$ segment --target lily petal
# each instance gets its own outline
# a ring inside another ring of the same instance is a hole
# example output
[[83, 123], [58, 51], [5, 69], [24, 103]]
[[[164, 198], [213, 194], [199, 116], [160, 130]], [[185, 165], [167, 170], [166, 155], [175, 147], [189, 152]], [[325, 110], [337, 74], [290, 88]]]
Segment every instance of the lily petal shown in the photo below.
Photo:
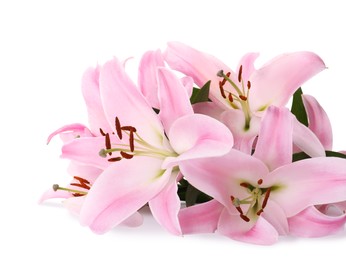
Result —
[[218, 227], [218, 232], [225, 236], [235, 240], [256, 244], [263, 245], [269, 245], [273, 244], [278, 241], [278, 233], [274, 227], [263, 218], [259, 217], [255, 223], [252, 221], [246, 222], [239, 218], [239, 216], [229, 214], [225, 209], [221, 214], [221, 215]]
[[264, 218], [276, 229], [280, 236], [281, 235], [287, 235], [289, 232], [289, 227], [288, 223], [287, 218], [284, 211], [283, 210], [278, 204], [271, 200], [268, 200], [268, 202], [264, 211], [261, 215]]
[[138, 212], [136, 212], [122, 222], [121, 225], [123, 225], [129, 227], [137, 227], [143, 224], [144, 219], [142, 215]]
[[101, 68], [100, 75], [100, 87], [101, 97], [109, 124], [112, 126], [115, 133], [115, 117], [118, 117], [121, 125], [128, 126], [132, 126], [136, 128], [139, 135], [145, 140], [153, 145], [162, 146], [163, 130], [162, 125], [153, 109], [128, 76], [125, 71], [122, 63], [115, 59], [108, 62]]
[[220, 122], [210, 117], [200, 114], [193, 114], [184, 116], [176, 120], [172, 126], [168, 135], [172, 147], [179, 156], [172, 158], [168, 158], [162, 167], [172, 167], [174, 163], [190, 159], [207, 157], [218, 156], [225, 154], [230, 150], [233, 144], [233, 138], [232, 134], [227, 127]]
[[281, 166], [292, 162], [292, 147], [293, 117], [289, 110], [285, 108], [279, 108], [272, 106], [267, 109], [267, 110], [263, 118], [262, 123], [260, 129], [255, 151], [253, 156], [263, 161], [271, 171]]
[[329, 119], [327, 114], [323, 108], [313, 96], [307, 95], [302, 95], [303, 102], [308, 116], [309, 123], [309, 127], [319, 139], [324, 147], [325, 150], [332, 150], [333, 138], [332, 131], [332, 127]]
[[92, 166], [98, 168], [103, 169], [107, 168], [110, 164], [107, 160], [99, 155], [99, 151], [105, 147], [105, 138], [102, 136], [98, 137], [92, 137], [78, 138], [71, 141], [65, 144], [62, 148], [62, 153], [61, 157], [69, 159], [80, 163], [85, 165]]
[[95, 233], [103, 233], [116, 226], [126, 219], [147, 203], [163, 189], [169, 180], [170, 174], [166, 174], [161, 168], [162, 160], [148, 157], [135, 157], [129, 160], [123, 160], [119, 163], [114, 163], [105, 170], [100, 176], [89, 191], [81, 211], [80, 220], [81, 224], [89, 226]]
[[346, 220], [346, 214], [338, 216], [329, 216], [321, 212], [313, 206], [311, 206], [296, 215], [289, 218], [288, 220], [290, 231], [290, 233], [296, 236], [305, 237], [319, 237], [329, 235], [337, 232], [344, 228]]
[[[230, 213], [235, 213], [240, 220], [239, 213], [232, 204], [230, 197], [232, 195], [242, 198], [248, 196], [247, 190], [239, 185], [244, 181], [244, 176], [246, 176], [246, 181], [256, 187], [258, 179], [264, 179], [269, 174], [267, 167], [259, 160], [249, 155], [243, 153], [237, 150], [232, 149], [230, 152], [223, 156], [217, 157], [198, 159], [181, 162], [178, 166], [185, 177], [193, 186], [209, 195], [227, 207]], [[253, 184], [247, 180], [254, 180]]]
[[95, 68], [91, 68], [87, 70], [84, 74], [82, 78], [82, 92], [86, 105], [88, 114], [88, 118], [91, 131], [94, 135], [100, 135], [100, 128], [105, 132], [112, 132], [110, 125], [106, 119], [100, 95], [99, 80], [100, 68], [99, 67]]
[[246, 85], [251, 75], [255, 70], [254, 63], [257, 58], [258, 58], [259, 54], [260, 53], [248, 53], [244, 55], [240, 61], [237, 70], [238, 73], [240, 69], [240, 66], [242, 66], [242, 78]]
[[346, 191], [345, 187], [346, 183], [346, 162], [344, 159], [332, 157], [321, 157], [319, 158], [313, 158], [299, 161], [277, 168], [266, 177], [266, 185], [276, 187], [278, 188], [272, 191], [270, 197], [282, 207], [288, 217], [294, 216], [309, 206], [321, 204], [327, 204], [346, 200]]
[[216, 200], [212, 200], [201, 204], [197, 204], [193, 206], [184, 208], [180, 210], [179, 215], [179, 219], [183, 235], [184, 234], [209, 233], [213, 233], [217, 228], [221, 212], [225, 207]]
[[313, 76], [325, 69], [326, 67], [321, 58], [314, 53], [302, 51], [303, 52], [297, 52], [289, 53], [278, 56], [270, 61], [268, 63], [258, 70], [254, 71], [250, 78], [251, 84], [252, 85], [250, 99], [250, 106], [253, 111], [261, 111], [266, 107], [271, 105], [284, 106], [296, 90], [296, 89]]
[[295, 118], [293, 118], [293, 143], [303, 151], [311, 157], [324, 157], [325, 155], [325, 150], [319, 139], [317, 137], [310, 129], [301, 123]]
[[143, 55], [139, 65], [138, 84], [141, 91], [152, 107], [160, 109], [160, 104], [158, 98], [158, 93], [157, 70], [158, 67], [164, 67], [164, 62], [162, 54], [160, 50], [154, 51], [148, 51]]
[[168, 132], [173, 122], [177, 119], [185, 115], [193, 114], [193, 110], [186, 90], [179, 79], [169, 70], [165, 68], [159, 68], [157, 72], [158, 73], [159, 95], [160, 111], [159, 115], [162, 122], [164, 126], [164, 129]]
[[102, 172], [103, 172], [102, 169], [95, 167], [82, 164], [75, 161], [71, 161], [69, 165], [67, 170], [70, 175], [75, 176], [81, 177], [87, 180], [92, 183], [96, 182], [95, 181]]
[[87, 127], [81, 124], [75, 123], [77, 124], [74, 124], [66, 125], [58, 129], [49, 135], [48, 139], [47, 140], [47, 144], [49, 144], [52, 138], [57, 135], [60, 134], [61, 139], [65, 142], [67, 142], [78, 137], [88, 137], [93, 136], [93, 135]]
[[175, 235], [181, 235], [182, 233], [179, 222], [178, 217], [178, 213], [180, 209], [180, 200], [177, 194], [177, 174], [171, 174], [170, 180], [159, 194], [151, 200], [149, 202], [149, 206], [154, 217], [161, 226], [165, 228], [170, 232]]

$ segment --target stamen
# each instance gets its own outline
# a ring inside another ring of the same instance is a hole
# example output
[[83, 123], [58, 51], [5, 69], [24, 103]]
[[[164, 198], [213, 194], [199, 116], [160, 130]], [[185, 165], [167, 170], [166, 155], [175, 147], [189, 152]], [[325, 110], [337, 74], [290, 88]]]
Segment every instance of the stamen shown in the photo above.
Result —
[[[105, 136], [105, 145], [107, 150], [111, 149], [111, 143], [109, 135], [109, 134], [108, 132]], [[112, 155], [112, 152], [107, 153], [110, 155]]]
[[263, 214], [263, 208], [262, 208], [256, 213], [259, 217], [261, 214], [262, 212]]
[[103, 130], [101, 129], [103, 128], [99, 128], [99, 130], [102, 136], [105, 136], [105, 134]]
[[123, 126], [122, 125], [121, 130], [133, 132], [135, 132], [133, 133], [137, 132], [136, 128], [131, 126]]
[[249, 80], [247, 83], [247, 88], [250, 89], [251, 87], [251, 82]]
[[122, 139], [121, 125], [119, 120], [118, 117], [115, 117], [115, 125], [117, 134], [120, 140]]
[[241, 214], [240, 216], [245, 222], [249, 222], [251, 220], [246, 216]]
[[240, 186], [247, 188], [249, 187], [249, 184], [247, 183], [240, 183]]
[[132, 154], [129, 154], [123, 151], [120, 151], [121, 156], [126, 159], [130, 159], [134, 157], [133, 156]]
[[116, 162], [121, 160], [123, 158], [121, 157], [112, 157], [114, 158], [109, 158], [108, 161], [111, 162]]
[[260, 185], [263, 183], [263, 179], [259, 179], [257, 182], [259, 186]]
[[228, 98], [231, 103], [234, 101], [233, 98], [233, 97], [231, 93], [229, 93]]
[[219, 86], [222, 97], [226, 99], [227, 98], [224, 90], [223, 85], [221, 81], [219, 81]]
[[247, 97], [242, 95], [239, 95], [239, 98], [244, 101], [247, 101]]
[[88, 184], [89, 184], [91, 183], [87, 180], [83, 178], [78, 176], [74, 176], [73, 178], [81, 182]]
[[75, 181], [76, 180], [80, 182], [78, 183], [71, 183], [72, 186], [75, 186], [89, 190], [90, 188], [89, 184], [91, 183], [87, 180], [83, 178], [76, 176], [74, 176]]
[[129, 141], [131, 153], [132, 152], [134, 151], [134, 136], [133, 131], [130, 131]]
[[266, 191], [264, 199], [262, 203], [262, 209], [264, 209], [266, 207], [269, 197], [271, 190], [271, 188], [267, 188], [269, 189]]
[[241, 82], [242, 78], [242, 64], [239, 69], [238, 77], [238, 81]]

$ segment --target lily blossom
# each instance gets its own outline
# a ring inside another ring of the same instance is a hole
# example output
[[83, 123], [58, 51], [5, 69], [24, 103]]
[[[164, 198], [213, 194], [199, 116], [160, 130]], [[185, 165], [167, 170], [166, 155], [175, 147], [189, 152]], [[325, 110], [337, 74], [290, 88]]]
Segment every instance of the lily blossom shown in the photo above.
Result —
[[102, 173], [93, 184], [86, 197], [80, 212], [80, 222], [84, 225], [89, 226], [95, 233], [104, 233], [134, 214], [139, 209], [148, 203], [155, 219], [168, 230], [174, 234], [182, 234], [177, 216], [180, 208], [180, 202], [177, 191], [178, 166], [180, 162], [192, 159], [222, 155], [228, 152], [233, 144], [233, 137], [228, 128], [217, 120], [201, 114], [194, 114], [189, 101], [189, 96], [186, 89], [180, 80], [166, 68], [158, 68], [157, 77], [160, 107], [160, 113], [156, 114], [148, 101], [126, 74], [122, 63], [115, 59], [99, 68], [98, 89], [96, 97], [100, 97], [104, 117], [100, 123], [103, 127], [99, 131], [102, 136], [87, 138], [77, 138], [64, 145], [63, 152], [63, 157], [72, 159], [82, 163], [103, 169]]
[[[170, 67], [192, 77], [197, 85], [201, 88], [207, 81], [211, 80], [210, 89], [210, 99], [220, 108], [227, 112], [224, 113], [221, 120], [232, 121], [232, 124], [228, 124], [235, 138], [235, 148], [247, 152], [251, 151], [251, 148], [256, 135], [258, 134], [260, 121], [259, 118], [270, 105], [274, 105], [279, 107], [285, 106], [289, 99], [298, 88], [306, 81], [327, 67], [320, 57], [313, 53], [304, 51], [284, 54], [276, 57], [268, 62], [259, 69], [255, 68], [254, 63], [259, 55], [258, 53], [248, 53], [242, 58], [236, 71], [232, 71], [229, 67], [215, 57], [178, 42], [170, 42], [164, 54], [165, 60]], [[216, 112], [210, 112], [212, 115]]]
[[[227, 154], [221, 157], [197, 159], [180, 163], [180, 168], [187, 180], [194, 186], [212, 197], [224, 206], [217, 223], [218, 232], [233, 239], [258, 244], [271, 244], [277, 241], [279, 235], [289, 234], [289, 226], [288, 219], [315, 205], [344, 201], [346, 197], [346, 161], [340, 158], [322, 157], [303, 160], [291, 163], [292, 149], [293, 116], [286, 108], [269, 107], [263, 119], [255, 152], [252, 156], [233, 149]], [[211, 217], [209, 222], [213, 225], [215, 217]], [[218, 205], [213, 205], [214, 210], [219, 211]], [[276, 122], [274, 128], [272, 122]]]

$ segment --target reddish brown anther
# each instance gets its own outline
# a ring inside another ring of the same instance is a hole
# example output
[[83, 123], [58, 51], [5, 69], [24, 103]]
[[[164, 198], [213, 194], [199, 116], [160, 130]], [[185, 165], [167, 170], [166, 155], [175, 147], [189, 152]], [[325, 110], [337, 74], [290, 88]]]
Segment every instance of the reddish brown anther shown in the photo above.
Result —
[[232, 104], [233, 101], [233, 97], [231, 93], [229, 93], [228, 98], [228, 99]]
[[105, 136], [106, 135], [102, 129], [103, 128], [99, 128], [99, 130], [102, 136]]
[[82, 188], [89, 190], [90, 188], [90, 182], [87, 180], [81, 177], [75, 176], [74, 175], [74, 179], [78, 181], [80, 183], [71, 183], [72, 186], [74, 186]]
[[239, 95], [239, 98], [244, 101], [247, 101], [247, 97], [242, 95]]
[[263, 212], [263, 209], [261, 209], [256, 213], [259, 217]]
[[222, 96], [222, 97], [226, 99], [227, 98], [222, 84], [220, 83], [222, 83], [220, 80], [219, 84], [220, 92]]
[[259, 179], [257, 182], [259, 186], [260, 185], [263, 183], [263, 179]]
[[121, 160], [123, 158], [121, 157], [112, 157], [114, 158], [109, 158], [108, 161], [111, 162], [116, 162]]
[[[111, 149], [111, 143], [109, 134], [108, 132], [105, 136], [105, 145], [107, 150]], [[112, 155], [112, 152], [107, 153], [110, 155]]]
[[240, 186], [247, 188], [249, 187], [249, 184], [247, 183], [240, 183]]
[[247, 88], [250, 89], [251, 87], [251, 82], [249, 80], [247, 83]]
[[123, 151], [120, 152], [120, 153], [122, 157], [126, 159], [130, 159], [134, 157], [133, 156], [132, 154], [129, 154]]
[[240, 216], [245, 222], [249, 222], [251, 220], [245, 215], [241, 214]]
[[117, 134], [120, 140], [122, 139], [122, 134], [120, 121], [119, 121], [118, 117], [115, 117], [115, 125]]
[[242, 78], [242, 64], [239, 69], [238, 76], [238, 81], [241, 82]]
[[266, 207], [269, 197], [271, 190], [271, 188], [268, 188], [265, 193], [265, 196], [262, 203], [262, 209], [264, 209]]

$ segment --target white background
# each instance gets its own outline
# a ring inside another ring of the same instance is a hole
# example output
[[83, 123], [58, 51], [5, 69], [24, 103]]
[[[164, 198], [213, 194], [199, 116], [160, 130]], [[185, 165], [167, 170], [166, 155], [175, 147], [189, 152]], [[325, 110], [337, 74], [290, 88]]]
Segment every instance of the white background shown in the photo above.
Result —
[[300, 257], [337, 257], [343, 255], [346, 238], [346, 231], [330, 237], [317, 239], [283, 238], [274, 246], [266, 247], [243, 244], [214, 234], [179, 237], [172, 236], [160, 228], [147, 213], [143, 227], [135, 229], [119, 227], [102, 236], [93, 234], [88, 228], [83, 227], [57, 203], [37, 204], [38, 197], [54, 183], [63, 184], [70, 180], [65, 170], [68, 162], [59, 159], [61, 143], [57, 137], [48, 147], [45, 139], [54, 130], [65, 124], [77, 122], [86, 123], [86, 112], [80, 90], [80, 80], [84, 70], [115, 56], [124, 59], [130, 56], [134, 57], [129, 66], [135, 68], [142, 53], [149, 49], [165, 48], [166, 41], [178, 40], [215, 55], [234, 68], [242, 55], [249, 51], [261, 52], [258, 65], [283, 52], [303, 50], [314, 51], [322, 57], [329, 69], [324, 71], [305, 84], [304, 91], [317, 97], [331, 118], [334, 129], [334, 150], [346, 149], [345, 127], [345, 93], [346, 83], [344, 79], [346, 51], [345, 31], [346, 19], [343, 1], [218, 1], [189, 1], [185, 0], [165, 1], [60, 1], [0, 1], [0, 132], [1, 144], [0, 229], [0, 259], [133, 259], [140, 257], [147, 259], [234, 259], [259, 258], [268, 259]]

